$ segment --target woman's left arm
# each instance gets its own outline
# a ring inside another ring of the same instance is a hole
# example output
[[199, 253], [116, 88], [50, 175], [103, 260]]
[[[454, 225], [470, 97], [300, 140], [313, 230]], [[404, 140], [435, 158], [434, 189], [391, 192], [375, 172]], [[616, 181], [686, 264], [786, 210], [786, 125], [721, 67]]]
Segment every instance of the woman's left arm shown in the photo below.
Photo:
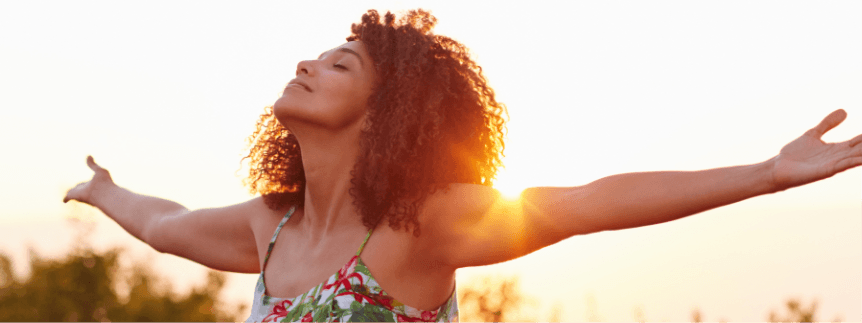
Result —
[[[842, 143], [825, 143], [820, 139], [824, 133], [841, 123], [847, 116], [842, 109], [833, 112], [815, 127], [782, 148], [778, 155], [762, 163], [697, 171], [671, 171], [628, 173], [605, 177], [583, 186], [564, 188], [537, 187], [525, 190], [517, 202], [500, 202], [499, 195], [469, 193], [474, 199], [465, 199], [464, 204], [472, 204], [466, 210], [475, 210], [457, 221], [459, 227], [449, 231], [452, 244], [445, 248], [447, 262], [456, 267], [484, 265], [514, 259], [574, 235], [638, 227], [667, 222], [760, 195], [781, 191], [830, 177], [845, 170], [862, 165], [862, 134]], [[481, 234], [495, 231], [499, 234]], [[469, 201], [486, 201], [477, 204]]]
[[818, 125], [783, 147], [778, 155], [762, 163], [697, 171], [650, 172], [615, 175], [598, 180], [586, 186], [582, 203], [608, 202], [604, 212], [584, 214], [590, 217], [583, 220], [594, 225], [597, 230], [614, 230], [637, 227], [666, 222], [761, 195], [781, 191], [827, 178], [851, 168], [862, 165], [862, 134], [842, 143], [824, 143], [821, 139], [822, 135], [842, 122], [846, 117], [844, 110], [836, 110], [823, 119]]

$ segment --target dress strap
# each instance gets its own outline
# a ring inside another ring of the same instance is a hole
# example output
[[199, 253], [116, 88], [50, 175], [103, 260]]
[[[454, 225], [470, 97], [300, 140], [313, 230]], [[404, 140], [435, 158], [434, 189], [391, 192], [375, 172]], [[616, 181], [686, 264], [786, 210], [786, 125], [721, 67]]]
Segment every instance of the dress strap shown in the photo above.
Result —
[[265, 268], [270, 255], [275, 243], [277, 236], [285, 223], [286, 223], [294, 212], [296, 207], [292, 206], [288, 212], [285, 215], [277, 227], [267, 249], [267, 253], [264, 260], [264, 265], [262, 269], [261, 267], [261, 272], [263, 272], [263, 268]]
[[366, 236], [365, 240], [364, 240], [356, 254], [356, 256], [359, 256], [373, 231], [373, 229], [371, 229]]

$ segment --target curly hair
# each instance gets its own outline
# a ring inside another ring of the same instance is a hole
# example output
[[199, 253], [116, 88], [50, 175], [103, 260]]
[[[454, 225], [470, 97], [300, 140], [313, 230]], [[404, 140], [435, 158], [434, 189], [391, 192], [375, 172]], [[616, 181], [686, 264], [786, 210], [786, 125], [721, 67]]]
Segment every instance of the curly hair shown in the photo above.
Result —
[[[412, 231], [415, 236], [421, 234], [416, 212], [428, 196], [452, 183], [467, 183], [491, 186], [501, 162], [504, 146], [505, 120], [508, 116], [505, 105], [496, 101], [494, 91], [489, 87], [480, 67], [470, 57], [467, 47], [450, 38], [431, 33], [437, 19], [426, 10], [410, 10], [398, 19], [389, 11], [382, 18], [375, 9], [362, 15], [361, 23], [351, 25], [352, 33], [346, 41], [363, 41], [374, 64], [377, 79], [367, 103], [368, 123], [360, 135], [360, 154], [352, 171], [350, 194], [364, 225], [370, 229], [386, 218], [392, 229]], [[275, 210], [288, 205], [303, 205], [305, 180], [299, 143], [294, 135], [277, 122], [270, 105], [257, 122], [255, 131], [248, 139], [250, 162], [249, 176], [242, 181], [253, 193], [260, 193], [268, 207]]]

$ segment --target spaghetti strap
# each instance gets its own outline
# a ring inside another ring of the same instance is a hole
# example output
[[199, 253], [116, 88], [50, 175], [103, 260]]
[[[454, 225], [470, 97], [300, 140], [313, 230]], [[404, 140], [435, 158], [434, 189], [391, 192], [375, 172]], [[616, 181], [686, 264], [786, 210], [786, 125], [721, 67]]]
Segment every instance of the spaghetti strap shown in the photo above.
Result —
[[272, 237], [267, 250], [267, 253], [264, 260], [264, 264], [261, 269], [261, 273], [263, 270], [266, 266], [267, 262], [269, 258], [278, 234], [283, 226], [289, 219], [295, 210], [295, 206], [292, 206], [281, 221], [277, 227]]
[[366, 236], [365, 240], [364, 240], [356, 254], [356, 256], [359, 256], [373, 231], [373, 229], [371, 229]]

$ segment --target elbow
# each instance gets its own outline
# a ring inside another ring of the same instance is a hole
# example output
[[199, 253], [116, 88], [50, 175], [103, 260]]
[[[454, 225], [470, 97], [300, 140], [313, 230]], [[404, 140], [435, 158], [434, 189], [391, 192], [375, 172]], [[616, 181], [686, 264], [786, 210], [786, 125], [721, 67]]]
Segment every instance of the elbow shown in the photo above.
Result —
[[158, 235], [159, 230], [158, 229], [163, 219], [157, 219], [150, 224], [144, 227], [141, 232], [140, 239], [143, 242], [147, 244], [156, 251], [160, 253], [167, 253], [164, 244], [160, 243], [164, 239], [160, 239]]

